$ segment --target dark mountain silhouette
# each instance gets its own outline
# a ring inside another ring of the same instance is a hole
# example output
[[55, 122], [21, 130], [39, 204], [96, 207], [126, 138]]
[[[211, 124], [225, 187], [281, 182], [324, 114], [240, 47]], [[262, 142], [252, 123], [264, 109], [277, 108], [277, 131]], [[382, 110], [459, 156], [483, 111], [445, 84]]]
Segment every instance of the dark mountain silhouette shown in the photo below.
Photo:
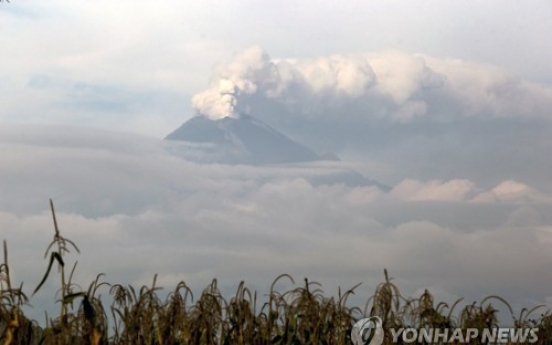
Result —
[[264, 123], [250, 116], [243, 115], [236, 119], [228, 117], [218, 120], [211, 120], [203, 116], [197, 116], [187, 121], [180, 127], [166, 137], [167, 140], [182, 141], [203, 145], [209, 151], [218, 149], [221, 154], [218, 160], [225, 163], [232, 163], [267, 164], [301, 162], [313, 161], [322, 159], [315, 152], [303, 145], [293, 140]]
[[[334, 154], [319, 155], [309, 148], [297, 142], [259, 120], [247, 115], [242, 115], [238, 118], [227, 117], [219, 120], [212, 120], [203, 116], [196, 116], [188, 120], [165, 138], [168, 142], [171, 150], [180, 156], [192, 161], [202, 163], [210, 163], [258, 165], [293, 164], [299, 176], [307, 179], [314, 185], [329, 185], [337, 183], [342, 183], [349, 186], [376, 186], [383, 190], [388, 190], [388, 187], [374, 180], [369, 179], [355, 171], [339, 166], [339, 158]], [[322, 166], [318, 163], [310, 164], [317, 161], [328, 161]]]

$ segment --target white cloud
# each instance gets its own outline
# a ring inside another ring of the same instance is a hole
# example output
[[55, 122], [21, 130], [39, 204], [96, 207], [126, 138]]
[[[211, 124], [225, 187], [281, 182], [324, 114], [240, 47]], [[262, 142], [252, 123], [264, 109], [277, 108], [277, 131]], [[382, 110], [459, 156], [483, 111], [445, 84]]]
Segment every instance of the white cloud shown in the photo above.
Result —
[[389, 193], [390, 197], [405, 201], [433, 201], [456, 202], [493, 203], [510, 203], [514, 204], [547, 203], [552, 201], [551, 196], [536, 190], [520, 182], [509, 180], [503, 181], [493, 188], [484, 191], [473, 182], [465, 179], [456, 179], [447, 181], [433, 180], [426, 182], [422, 182], [410, 179], [405, 179], [396, 185]]
[[393, 188], [391, 192], [391, 195], [402, 200], [411, 201], [465, 201], [468, 196], [475, 191], [476, 187], [473, 182], [466, 180], [453, 180], [444, 182], [436, 180], [425, 183], [413, 180], [406, 179]]
[[442, 97], [449, 97], [460, 115], [469, 116], [479, 116], [483, 115], [500, 117], [507, 116], [538, 116], [550, 119], [550, 114], [549, 110], [552, 106], [552, 89], [549, 85], [533, 83], [495, 66], [473, 62], [457, 60], [436, 59], [428, 56], [423, 56], [427, 63], [435, 71], [447, 77], [447, 82]]
[[483, 192], [474, 197], [472, 201], [477, 202], [516, 202], [520, 203], [531, 202], [548, 202], [552, 201], [551, 197], [535, 190], [525, 184], [515, 181], [510, 180], [508, 181], [504, 181], [489, 191]]

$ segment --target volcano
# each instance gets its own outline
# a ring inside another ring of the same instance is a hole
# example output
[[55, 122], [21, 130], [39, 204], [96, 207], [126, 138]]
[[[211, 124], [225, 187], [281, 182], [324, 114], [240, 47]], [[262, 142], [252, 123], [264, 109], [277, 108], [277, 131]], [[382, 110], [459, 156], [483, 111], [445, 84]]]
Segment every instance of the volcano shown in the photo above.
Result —
[[196, 116], [187, 121], [181, 126], [165, 138], [166, 140], [186, 142], [189, 148], [202, 151], [204, 157], [208, 156], [212, 160], [222, 163], [249, 164], [270, 164], [306, 162], [319, 160], [323, 159], [309, 148], [290, 138], [256, 118], [246, 115], [242, 115], [238, 118], [227, 117], [217, 120], [211, 120], [204, 116]]
[[360, 174], [341, 165], [337, 156], [333, 155], [319, 156], [311, 149], [297, 142], [261, 121], [248, 115], [242, 115], [238, 118], [227, 117], [217, 120], [212, 120], [204, 116], [196, 116], [188, 120], [165, 138], [169, 149], [180, 157], [199, 163], [216, 163], [236, 165], [240, 164], [261, 166], [283, 164], [294, 171], [297, 177], [304, 178], [314, 185], [330, 185], [341, 183], [351, 187], [360, 186], [376, 186], [382, 190], [388, 190], [390, 188], [374, 180], [369, 179]]

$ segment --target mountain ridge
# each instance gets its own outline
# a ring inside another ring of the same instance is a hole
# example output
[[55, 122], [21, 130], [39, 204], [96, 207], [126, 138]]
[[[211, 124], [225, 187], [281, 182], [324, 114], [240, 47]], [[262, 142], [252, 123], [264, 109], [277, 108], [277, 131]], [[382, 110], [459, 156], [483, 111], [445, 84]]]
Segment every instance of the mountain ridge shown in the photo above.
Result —
[[319, 155], [309, 148], [290, 138], [263, 122], [249, 115], [242, 115], [238, 118], [227, 117], [217, 120], [212, 120], [202, 115], [198, 115], [186, 121], [178, 128], [164, 138], [171, 143], [170, 149], [179, 156], [200, 163], [217, 163], [235, 165], [253, 165], [260, 166], [284, 164], [288, 166], [295, 166], [299, 171], [304, 162], [309, 167], [310, 173], [305, 172], [298, 175], [304, 176], [314, 185], [329, 185], [341, 183], [350, 187], [361, 186], [376, 186], [383, 191], [390, 188], [374, 180], [370, 179], [355, 171], [346, 167], [326, 169], [320, 169], [316, 167], [316, 162], [327, 162], [332, 165], [341, 160], [334, 154]]
[[278, 131], [265, 123], [249, 115], [242, 115], [238, 118], [227, 117], [219, 120], [212, 120], [200, 115], [188, 120], [164, 139], [168, 140], [213, 145], [226, 155], [220, 159], [224, 162], [231, 162], [257, 164], [269, 164], [303, 162], [322, 160], [322, 158], [312, 150]]

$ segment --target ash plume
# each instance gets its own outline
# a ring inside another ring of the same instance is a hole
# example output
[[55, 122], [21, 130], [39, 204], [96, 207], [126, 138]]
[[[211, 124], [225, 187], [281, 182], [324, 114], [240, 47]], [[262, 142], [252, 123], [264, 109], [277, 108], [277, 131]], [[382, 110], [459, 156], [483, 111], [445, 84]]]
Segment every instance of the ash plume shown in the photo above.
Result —
[[310, 60], [298, 61], [273, 61], [264, 50], [257, 46], [253, 46], [236, 55], [230, 63], [217, 67], [214, 72], [214, 77], [209, 87], [192, 97], [192, 106], [199, 113], [213, 119], [220, 119], [226, 117], [239, 117], [239, 113], [246, 114], [251, 112], [247, 100], [251, 96], [258, 95], [277, 101], [289, 107], [298, 107], [304, 110], [325, 99], [330, 101], [340, 98], [357, 98], [365, 96], [376, 83], [376, 76], [368, 61], [361, 56], [343, 56], [337, 55]]
[[381, 118], [400, 123], [409, 122], [420, 117], [432, 117], [439, 120], [448, 117], [461, 117], [484, 116], [488, 117], [535, 116], [549, 116], [547, 109], [552, 108], [552, 88], [525, 81], [497, 67], [459, 60], [441, 59], [424, 55], [392, 51], [351, 55], [336, 55], [307, 59], [272, 59], [260, 46], [252, 46], [239, 53], [228, 63], [222, 64], [215, 68], [209, 87], [192, 97], [192, 105], [196, 112], [212, 119], [231, 117], [237, 118], [240, 114], [261, 113], [275, 105], [290, 114], [312, 120], [330, 116], [339, 116], [339, 121], [357, 121], [363, 118]]

